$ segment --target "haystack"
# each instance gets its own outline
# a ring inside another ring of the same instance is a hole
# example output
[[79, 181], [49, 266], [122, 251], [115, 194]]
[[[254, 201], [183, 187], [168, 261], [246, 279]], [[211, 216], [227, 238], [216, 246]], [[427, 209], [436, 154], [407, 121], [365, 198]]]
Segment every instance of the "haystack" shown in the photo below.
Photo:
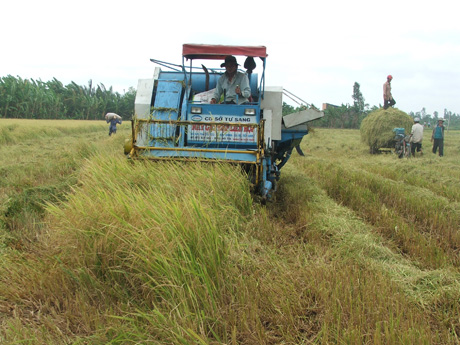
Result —
[[413, 118], [406, 113], [396, 108], [389, 108], [385, 110], [382, 107], [370, 113], [362, 122], [360, 128], [361, 140], [368, 145], [369, 145], [371, 153], [377, 153], [382, 148], [387, 148], [394, 147], [394, 141], [395, 135], [394, 128], [404, 128], [407, 135], [410, 132], [413, 124]]

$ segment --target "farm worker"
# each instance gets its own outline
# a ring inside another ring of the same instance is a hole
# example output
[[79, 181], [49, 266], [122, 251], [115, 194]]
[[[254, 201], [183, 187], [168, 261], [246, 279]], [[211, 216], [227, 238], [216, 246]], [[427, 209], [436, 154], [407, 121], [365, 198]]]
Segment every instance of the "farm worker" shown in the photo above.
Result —
[[211, 100], [211, 104], [216, 104], [220, 99], [222, 94], [224, 94], [224, 103], [231, 104], [241, 104], [246, 103], [251, 95], [251, 90], [249, 84], [249, 80], [246, 74], [237, 71], [237, 66], [239, 66], [235, 57], [230, 55], [225, 58], [225, 62], [221, 64], [221, 67], [225, 67], [226, 71], [219, 79], [212, 99]]
[[439, 149], [439, 156], [442, 157], [443, 155], [443, 148], [444, 134], [444, 130], [445, 128], [443, 124], [445, 120], [441, 118], [440, 117], [437, 124], [433, 129], [431, 140], [433, 143], [432, 153], [436, 154], [438, 147]]
[[109, 130], [109, 136], [113, 135], [111, 134], [113, 133], [115, 134], [117, 130], [117, 124], [121, 124], [122, 122], [122, 117], [114, 113], [107, 113], [105, 116], [107, 124], [108, 123], [110, 123]]
[[424, 126], [420, 124], [420, 118], [416, 117], [415, 119], [414, 117], [414, 125], [412, 126], [411, 135], [411, 152], [413, 157], [415, 155], [415, 151], [420, 152], [420, 155], [423, 155], [422, 148], [422, 143]]
[[383, 92], [384, 104], [383, 108], [386, 109], [391, 106], [392, 106], [396, 103], [391, 93], [391, 82], [393, 78], [392, 75], [388, 75], [387, 77], [387, 81], [384, 83], [383, 88]]

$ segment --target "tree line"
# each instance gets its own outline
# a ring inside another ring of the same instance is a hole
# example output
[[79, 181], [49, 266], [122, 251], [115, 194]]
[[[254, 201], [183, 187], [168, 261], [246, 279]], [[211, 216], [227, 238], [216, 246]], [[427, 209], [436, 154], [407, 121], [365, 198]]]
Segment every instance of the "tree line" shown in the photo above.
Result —
[[[356, 82], [353, 84], [352, 104], [341, 104], [340, 106], [328, 104], [326, 104], [326, 109], [324, 109], [324, 117], [314, 121], [314, 127], [338, 128], [355, 129], [359, 129], [362, 121], [369, 113], [380, 108], [376, 106], [370, 107], [366, 102], [360, 90], [360, 84]], [[460, 115], [444, 109], [444, 113], [442, 115], [435, 111], [432, 115], [426, 112], [426, 108], [422, 108], [422, 111], [412, 112], [407, 113], [414, 118], [419, 117], [423, 125], [430, 126], [435, 125], [438, 118], [444, 118], [448, 120], [447, 125], [453, 129], [460, 129]], [[283, 115], [291, 113], [295, 111], [301, 110], [302, 106], [295, 108], [283, 102]], [[308, 106], [317, 108], [313, 105]]]
[[69, 85], [65, 85], [55, 78], [46, 82], [39, 80], [19, 78], [9, 75], [0, 79], [0, 118], [41, 119], [75, 119], [90, 120], [103, 119], [106, 112], [114, 112], [127, 119], [132, 117], [134, 110], [135, 89], [131, 88], [123, 94], [113, 91], [112, 87], [106, 88], [103, 84], [93, 85], [91, 79], [87, 85], [79, 85], [72, 81]]
[[[56, 79], [45, 82], [38, 80], [9, 76], [0, 78], [0, 118], [43, 119], [77, 119], [92, 120], [103, 119], [106, 112], [114, 112], [121, 115], [123, 119], [130, 119], [134, 113], [134, 103], [136, 91], [132, 86], [126, 93], [122, 94], [113, 91], [112, 87], [106, 88], [104, 84], [93, 85], [90, 79], [87, 85], [79, 85], [74, 82], [66, 85]], [[358, 129], [362, 121], [370, 112], [380, 108], [376, 106], [368, 107], [360, 90], [360, 84], [355, 82], [353, 86], [352, 104], [328, 105], [324, 112], [324, 117], [315, 121], [315, 126], [320, 127]], [[436, 112], [429, 115], [423, 107], [421, 111], [408, 113], [413, 117], [420, 117], [421, 123], [434, 125], [439, 117], [448, 118], [448, 124], [450, 128], [460, 129], [460, 115], [444, 109], [443, 117]], [[295, 108], [283, 102], [283, 114], [291, 113], [302, 108], [302, 106]]]
[[447, 124], [444, 124], [449, 128], [456, 129], [460, 129], [460, 114], [453, 113], [452, 111], [445, 109], [442, 115], [435, 111], [431, 114], [426, 112], [426, 108], [422, 108], [420, 111], [414, 112], [409, 112], [409, 115], [420, 118], [421, 124], [430, 125], [436, 124], [438, 118], [443, 118], [447, 120]]

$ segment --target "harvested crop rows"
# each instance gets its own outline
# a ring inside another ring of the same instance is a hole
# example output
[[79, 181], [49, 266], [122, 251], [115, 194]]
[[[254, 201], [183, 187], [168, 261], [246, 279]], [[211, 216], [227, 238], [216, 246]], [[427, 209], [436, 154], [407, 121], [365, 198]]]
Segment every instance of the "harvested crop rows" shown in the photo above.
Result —
[[129, 163], [122, 154], [122, 144], [130, 129], [122, 127], [116, 137], [108, 137], [105, 125], [95, 123], [69, 122], [70, 131], [59, 121], [47, 124], [47, 131], [0, 121], [1, 163], [0, 208], [0, 343], [5, 344], [130, 344], [457, 344], [460, 327], [459, 180], [460, 132], [450, 131], [446, 137], [445, 158], [430, 154], [429, 139], [424, 140], [425, 156], [401, 160], [392, 154], [370, 155], [369, 148], [361, 143], [358, 131], [317, 129], [303, 139], [304, 158], [295, 154], [283, 169], [275, 202], [262, 206], [252, 200], [248, 183], [237, 167], [226, 165]]

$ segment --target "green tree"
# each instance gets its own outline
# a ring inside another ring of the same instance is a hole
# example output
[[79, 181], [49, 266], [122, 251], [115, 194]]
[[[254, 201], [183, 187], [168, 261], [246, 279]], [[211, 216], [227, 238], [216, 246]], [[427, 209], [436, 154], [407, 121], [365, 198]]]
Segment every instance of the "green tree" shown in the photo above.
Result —
[[352, 94], [353, 102], [353, 108], [359, 113], [363, 113], [365, 108], [365, 100], [360, 90], [360, 84], [356, 81], [353, 86], [353, 96]]
[[131, 87], [124, 96], [112, 91], [112, 86], [108, 89], [102, 84], [95, 87], [90, 79], [87, 86], [81, 86], [73, 82], [66, 86], [56, 79], [46, 82], [39, 80], [25, 80], [8, 75], [0, 78], [0, 116], [7, 118], [50, 119], [86, 119], [90, 120], [101, 119], [106, 112], [116, 112], [124, 118], [131, 117], [134, 111], [134, 102], [136, 91]]
[[296, 109], [292, 106], [284, 102], [283, 101], [282, 108], [282, 114], [283, 116], [295, 112]]
[[360, 84], [356, 81], [353, 86], [353, 96], [352, 94], [353, 102], [353, 106], [351, 118], [351, 123], [349, 128], [359, 128], [362, 121], [367, 114], [366, 107], [367, 109], [369, 105], [365, 103], [365, 100], [360, 89]]

